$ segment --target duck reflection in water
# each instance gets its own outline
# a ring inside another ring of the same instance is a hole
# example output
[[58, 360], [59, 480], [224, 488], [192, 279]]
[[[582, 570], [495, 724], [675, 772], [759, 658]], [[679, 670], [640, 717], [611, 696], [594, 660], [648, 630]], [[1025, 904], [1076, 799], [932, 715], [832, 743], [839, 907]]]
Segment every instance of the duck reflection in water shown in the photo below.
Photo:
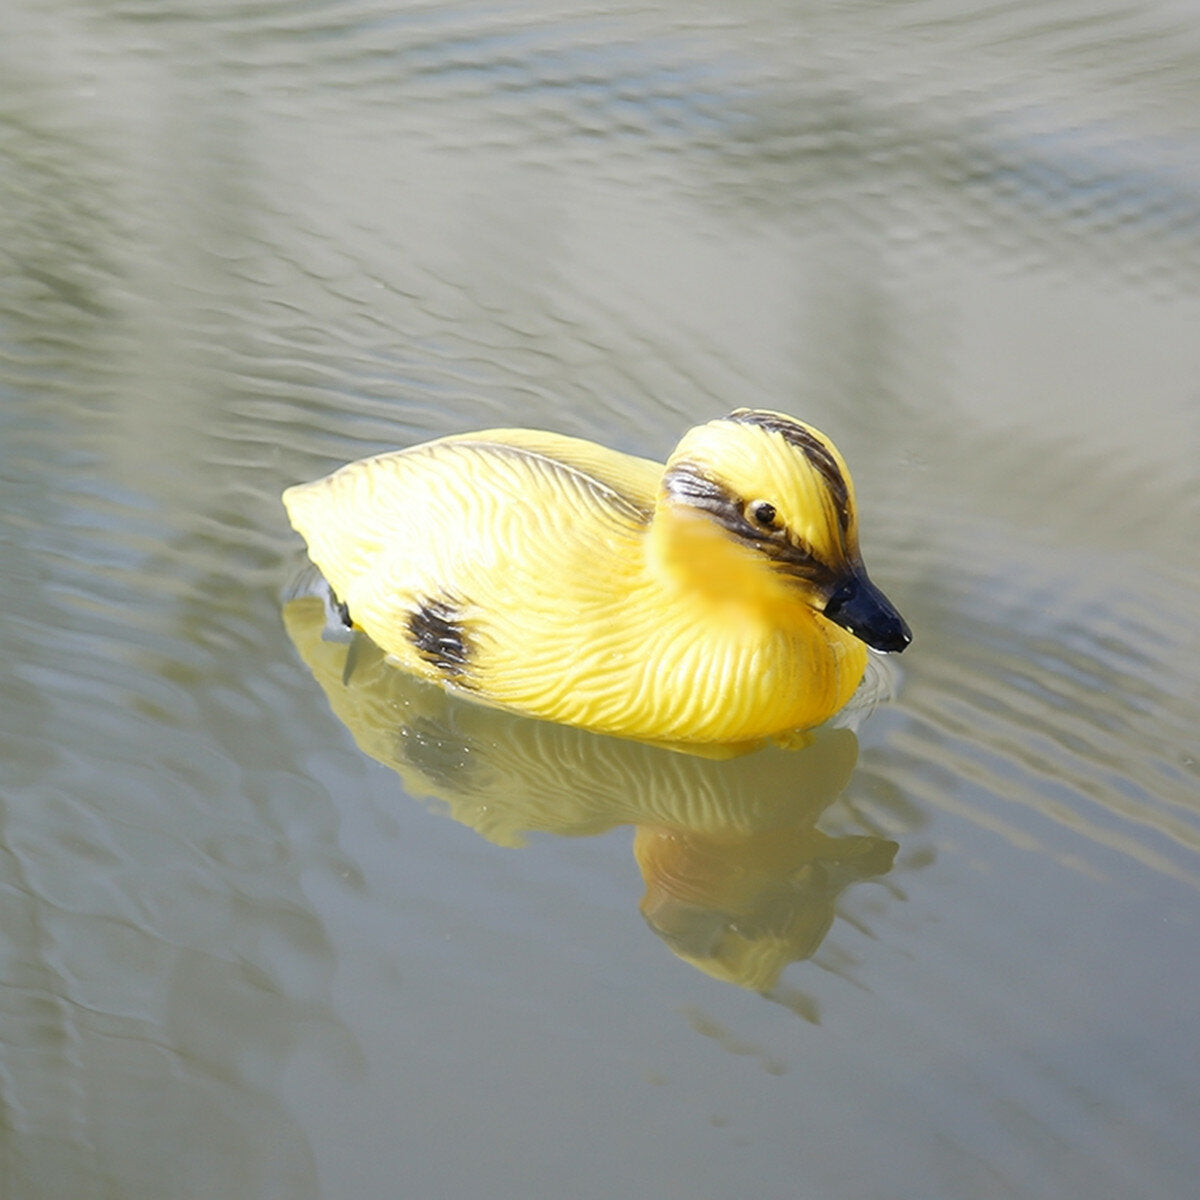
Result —
[[397, 771], [409, 793], [443, 801], [453, 817], [496, 844], [519, 847], [530, 832], [589, 837], [626, 824], [635, 828], [634, 853], [647, 888], [640, 907], [649, 925], [677, 956], [713, 976], [767, 994], [787, 964], [814, 955], [832, 923], [839, 895], [854, 882], [887, 874], [898, 846], [876, 836], [828, 836], [814, 827], [817, 820], [843, 789], [857, 761], [857, 738], [849, 728], [817, 730], [802, 749], [771, 749], [729, 757], [701, 756], [561, 725], [473, 703], [388, 665], [382, 652], [363, 636], [329, 637], [328, 601], [311, 575], [284, 608], [284, 622], [295, 647], [325, 692], [332, 708], [365, 753]]

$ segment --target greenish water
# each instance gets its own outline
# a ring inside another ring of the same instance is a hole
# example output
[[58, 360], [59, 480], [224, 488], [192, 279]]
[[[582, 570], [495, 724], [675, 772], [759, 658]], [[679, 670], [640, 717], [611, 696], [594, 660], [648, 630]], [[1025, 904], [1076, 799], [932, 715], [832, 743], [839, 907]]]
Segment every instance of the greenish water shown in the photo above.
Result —
[[[562, 9], [553, 5], [16, 1], [0, 17], [0, 1195], [18, 1200], [445, 1197], [1184, 1200], [1200, 1170], [1200, 600], [1200, 16], [1183, 5], [917, 3]], [[914, 627], [889, 704], [802, 752], [713, 764], [464, 707], [364, 660], [352, 672], [284, 594], [303, 558], [277, 494], [346, 460], [457, 430], [513, 423], [546, 427], [661, 458], [688, 426], [747, 403], [790, 410], [833, 435], [854, 471], [870, 572]]]

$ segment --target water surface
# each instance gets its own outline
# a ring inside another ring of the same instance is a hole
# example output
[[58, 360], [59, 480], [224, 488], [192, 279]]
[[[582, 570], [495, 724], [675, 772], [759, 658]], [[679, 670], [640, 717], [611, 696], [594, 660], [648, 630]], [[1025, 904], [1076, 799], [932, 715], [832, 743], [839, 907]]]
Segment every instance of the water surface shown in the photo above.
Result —
[[[16, 2], [0, 18], [0, 630], [0, 1190], [12, 1198], [681, 1196], [1183, 1198], [1194, 1191], [1200, 1111], [1200, 746], [1200, 170], [1200, 17], [1183, 5], [897, 3], [564, 9], [526, 4]], [[661, 458], [688, 426], [741, 404], [791, 410], [833, 435], [854, 470], [870, 571], [915, 628], [892, 702], [801, 752], [713, 764], [456, 705], [365, 660], [353, 674], [282, 596], [303, 558], [277, 494], [346, 460], [461, 429], [526, 423]]]

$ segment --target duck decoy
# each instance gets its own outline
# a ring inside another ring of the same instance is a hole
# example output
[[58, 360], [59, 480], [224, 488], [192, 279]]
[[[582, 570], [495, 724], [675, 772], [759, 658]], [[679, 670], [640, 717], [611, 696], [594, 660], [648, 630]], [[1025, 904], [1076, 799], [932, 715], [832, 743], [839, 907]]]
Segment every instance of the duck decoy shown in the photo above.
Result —
[[456, 435], [354, 462], [315, 482], [291, 487], [282, 496], [291, 521], [335, 596], [345, 626], [363, 631], [402, 668], [485, 702], [587, 729], [657, 742], [735, 744], [778, 738], [819, 725], [847, 703], [864, 675], [868, 649], [902, 651], [912, 638], [904, 619], [870, 580], [861, 561], [853, 484], [842, 457], [827, 436], [788, 415], [764, 410], [740, 409], [688, 431], [664, 465], [567, 436], [533, 430], [499, 429]]

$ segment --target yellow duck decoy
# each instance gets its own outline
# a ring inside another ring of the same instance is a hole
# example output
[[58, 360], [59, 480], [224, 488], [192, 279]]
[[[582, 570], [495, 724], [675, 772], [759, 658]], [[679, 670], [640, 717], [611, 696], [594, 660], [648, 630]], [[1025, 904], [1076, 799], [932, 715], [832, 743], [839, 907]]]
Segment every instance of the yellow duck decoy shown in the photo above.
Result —
[[782, 413], [741, 409], [688, 431], [664, 466], [564, 435], [507, 428], [455, 435], [350, 464], [319, 481], [290, 488], [282, 496], [291, 521], [336, 597], [344, 624], [362, 630], [401, 667], [486, 702], [586, 729], [656, 742], [743, 744], [818, 726], [847, 703], [865, 673], [866, 647], [899, 652], [912, 640], [904, 620], [866, 575], [859, 551], [853, 485], [841, 455], [825, 435]]

